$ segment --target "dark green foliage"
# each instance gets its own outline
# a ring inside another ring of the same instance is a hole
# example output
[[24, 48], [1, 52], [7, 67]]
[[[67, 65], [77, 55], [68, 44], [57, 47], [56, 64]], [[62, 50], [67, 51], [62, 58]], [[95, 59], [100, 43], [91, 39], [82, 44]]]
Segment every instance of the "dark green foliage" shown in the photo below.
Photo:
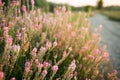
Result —
[[103, 0], [98, 0], [97, 9], [102, 9], [103, 7]]

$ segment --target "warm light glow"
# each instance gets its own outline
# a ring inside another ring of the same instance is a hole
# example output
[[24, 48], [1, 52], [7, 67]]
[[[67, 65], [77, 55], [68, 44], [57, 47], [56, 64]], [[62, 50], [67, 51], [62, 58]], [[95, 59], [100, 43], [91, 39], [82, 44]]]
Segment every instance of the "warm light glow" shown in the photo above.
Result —
[[[84, 6], [89, 5], [96, 6], [98, 0], [46, 0], [48, 1], [58, 3], [64, 3], [69, 4], [76, 7], [80, 6]], [[104, 2], [104, 6], [118, 5], [120, 6], [120, 0], [103, 0]]]

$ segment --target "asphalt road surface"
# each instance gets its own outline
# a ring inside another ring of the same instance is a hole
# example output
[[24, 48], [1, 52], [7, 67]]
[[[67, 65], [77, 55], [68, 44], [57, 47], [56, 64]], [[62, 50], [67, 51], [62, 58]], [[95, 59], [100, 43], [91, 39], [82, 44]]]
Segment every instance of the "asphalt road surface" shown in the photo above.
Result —
[[103, 25], [102, 29], [100, 33], [101, 35], [101, 40], [102, 38], [101, 43], [102, 44], [106, 44], [107, 45], [107, 49], [109, 53], [111, 58], [113, 61], [114, 68], [117, 68], [119, 72], [119, 78], [120, 76], [120, 22], [110, 20], [105, 16], [101, 14], [97, 14], [95, 15], [89, 19], [90, 22], [92, 26], [92, 30], [93, 30], [99, 26], [99, 25]]

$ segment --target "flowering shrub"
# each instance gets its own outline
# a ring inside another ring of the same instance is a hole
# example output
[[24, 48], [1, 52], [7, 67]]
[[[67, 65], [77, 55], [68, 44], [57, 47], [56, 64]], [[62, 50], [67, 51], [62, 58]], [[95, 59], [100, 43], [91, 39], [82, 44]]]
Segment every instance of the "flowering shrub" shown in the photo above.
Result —
[[[22, 10], [23, 14], [21, 14], [20, 10], [20, 6], [17, 1], [13, 5], [8, 8], [10, 8], [7, 12], [3, 10], [3, 6], [4, 5], [0, 5], [0, 46], [1, 46], [0, 53], [0, 80], [64, 80], [62, 79], [69, 80], [116, 80], [117, 71], [115, 69], [112, 73], [112, 69], [108, 74], [108, 69], [106, 65], [105, 65], [109, 60], [109, 56], [105, 48], [106, 47], [103, 47], [99, 48], [100, 35], [99, 34], [97, 28], [92, 34], [90, 31], [90, 25], [86, 18], [85, 14], [81, 13], [82, 12], [77, 13], [73, 13], [70, 11], [66, 11], [66, 7], [59, 7], [55, 8], [55, 12], [53, 13], [42, 13], [39, 9], [28, 12], [26, 6], [22, 4]], [[32, 6], [34, 6], [34, 2], [35, 1], [31, 0]], [[2, 2], [0, 2], [0, 4], [2, 4]]]

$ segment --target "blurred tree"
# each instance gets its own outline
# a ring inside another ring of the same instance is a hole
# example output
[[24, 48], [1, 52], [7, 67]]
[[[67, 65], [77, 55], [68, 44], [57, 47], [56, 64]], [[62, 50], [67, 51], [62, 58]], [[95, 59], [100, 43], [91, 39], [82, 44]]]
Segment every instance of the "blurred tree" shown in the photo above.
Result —
[[49, 6], [47, 1], [45, 0], [35, 0], [35, 7], [40, 7], [42, 11], [48, 11], [49, 10]]
[[103, 7], [103, 0], [98, 0], [97, 7], [97, 9], [102, 9]]

